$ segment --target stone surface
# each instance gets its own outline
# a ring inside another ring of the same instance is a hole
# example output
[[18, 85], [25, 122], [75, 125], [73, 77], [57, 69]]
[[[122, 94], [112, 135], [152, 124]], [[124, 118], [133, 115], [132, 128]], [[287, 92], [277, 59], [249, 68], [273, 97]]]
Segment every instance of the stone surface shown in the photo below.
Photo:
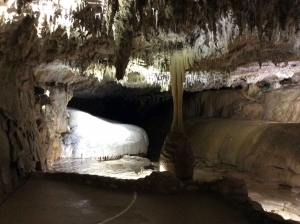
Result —
[[[266, 211], [274, 214], [278, 214], [287, 220], [291, 220], [291, 223], [298, 223], [300, 220], [299, 211], [300, 203], [297, 199], [297, 194], [292, 191], [290, 187], [280, 185], [268, 182], [250, 173], [238, 171], [236, 167], [223, 164], [216, 164], [215, 168], [207, 167], [200, 169], [195, 168], [194, 175], [194, 180], [201, 183], [212, 190], [220, 193], [232, 203], [239, 207], [243, 207], [243, 203], [245, 206], [245, 200], [250, 200], [253, 207], [262, 212]], [[227, 170], [226, 174], [224, 174], [223, 170]], [[218, 184], [212, 184], [217, 181]], [[254, 221], [258, 223], [258, 220]], [[261, 220], [259, 223], [264, 221]], [[211, 185], [206, 183], [211, 183]]]
[[192, 179], [194, 166], [194, 157], [192, 148], [188, 139], [184, 133], [180, 133], [170, 132], [167, 136], [164, 143], [160, 156], [159, 161], [159, 171], [169, 171], [179, 179], [182, 180], [188, 180]]
[[265, 109], [265, 105], [251, 100], [246, 98], [242, 93], [240, 89], [235, 90], [223, 90], [205, 91], [194, 93], [189, 93], [184, 95], [183, 115], [187, 117], [194, 117], [198, 116], [205, 117], [215, 117], [232, 118], [244, 120], [260, 119], [264, 118]]
[[150, 160], [141, 157], [133, 156], [126, 156], [126, 155], [121, 158], [117, 160], [107, 161], [103, 161], [92, 159], [85, 159], [63, 158], [59, 159], [54, 162], [51, 167], [51, 172], [60, 172], [73, 173], [94, 175], [103, 176], [113, 177], [121, 179], [136, 179], [144, 177], [152, 173], [153, 169], [149, 170], [149, 172], [145, 171], [143, 167], [147, 167], [151, 166]]
[[204, 158], [212, 161], [235, 165], [240, 169], [245, 171], [252, 172], [261, 177], [274, 182], [299, 187], [300, 182], [296, 180], [299, 173], [299, 128], [299, 124], [287, 123], [279, 123], [260, 121], [242, 121], [219, 119], [205, 119], [196, 118], [186, 120], [185, 125], [187, 135], [194, 150], [194, 156]]
[[284, 122], [294, 122], [299, 123], [300, 121], [300, 104], [299, 87], [297, 86], [286, 86], [286, 87], [278, 89], [275, 91], [271, 91], [264, 93], [261, 102], [266, 105], [266, 109], [264, 117], [265, 120]]
[[[120, 223], [124, 224], [149, 223], [161, 224], [170, 223], [208, 224], [215, 223], [231, 223], [248, 224], [249, 222], [239, 211], [220, 199], [208, 194], [204, 194], [193, 192], [184, 194], [168, 196], [159, 194], [138, 192], [135, 194], [133, 190], [123, 191], [116, 189], [96, 187], [78, 184], [70, 182], [40, 179], [31, 179], [0, 207], [0, 221], [7, 224], [18, 223], [29, 223], [33, 224], [44, 223], [50, 224], [65, 223], [79, 224], [86, 223], [109, 223]], [[19, 212], [14, 212], [17, 207]]]
[[68, 118], [70, 130], [62, 138], [62, 152], [60, 157], [65, 158], [96, 158], [102, 160], [108, 160], [118, 158], [124, 155], [147, 155], [148, 139], [146, 132], [141, 128], [133, 125], [123, 124], [98, 118], [84, 112], [72, 109], [68, 109]]
[[251, 95], [243, 89], [232, 90], [228, 89], [224, 90], [206, 91], [186, 94], [184, 98], [183, 115], [189, 117], [201, 116], [202, 117], [215, 117], [232, 118], [240, 120], [261, 120], [283, 122], [300, 122], [299, 103], [299, 87], [296, 85], [283, 85], [273, 90], [269, 81], [267, 86], [256, 87], [257, 89]]
[[32, 74], [32, 68], [28, 65], [17, 65], [8, 62], [7, 64], [0, 63], [0, 68], [1, 72], [0, 79], [0, 90], [2, 94], [0, 94], [0, 139], [1, 137], [0, 156], [1, 165], [0, 174], [0, 202], [4, 199], [16, 188], [23, 182], [27, 174], [36, 169], [47, 169], [47, 157], [48, 141], [46, 124], [43, 113], [41, 113], [41, 105], [35, 101], [34, 90], [34, 78]]
[[[195, 167], [194, 171], [193, 180], [187, 181], [180, 181], [169, 172], [154, 172], [150, 175], [136, 180], [130, 180], [130, 175], [127, 175], [126, 179], [122, 179], [114, 177], [114, 171], [107, 169], [106, 175], [110, 175], [113, 177], [106, 177], [95, 175], [90, 175], [86, 173], [84, 175], [72, 172], [80, 169], [79, 163], [72, 163], [73, 169], [66, 170], [73, 173], [63, 172], [46, 173], [34, 172], [34, 179], [43, 180], [47, 179], [52, 180], [61, 180], [74, 183], [106, 188], [111, 189], [127, 190], [140, 192], [149, 192], [162, 194], [177, 195], [170, 198], [182, 195], [184, 198], [188, 192], [209, 195], [219, 195], [230, 204], [237, 208], [240, 211], [253, 223], [298, 223], [299, 215], [300, 202], [296, 193], [289, 187], [268, 182], [258, 178], [251, 173], [239, 171], [233, 166], [217, 163], [212, 166]], [[118, 172], [123, 174], [132, 172], [125, 168], [128, 165], [126, 160], [120, 160], [115, 163], [124, 164], [122, 168], [118, 169]], [[196, 159], [197, 164], [208, 164], [211, 162], [201, 159]], [[83, 163], [90, 163], [87, 161], [82, 161]], [[155, 197], [155, 193], [150, 196]], [[103, 162], [109, 163], [114, 161]]]
[[[299, 186], [299, 180], [299, 123], [284, 123], [265, 121], [246, 121], [231, 119], [209, 118], [184, 118], [185, 130], [193, 149], [195, 157], [207, 158], [206, 164], [198, 164], [199, 167], [207, 166], [214, 167], [216, 163], [220, 162], [237, 166], [242, 170], [253, 172], [267, 180], [283, 184], [287, 184], [293, 186]], [[144, 128], [148, 132], [150, 144], [151, 153], [157, 155], [164, 142], [164, 136], [167, 136], [171, 121], [166, 116], [149, 119], [149, 123], [145, 124]]]

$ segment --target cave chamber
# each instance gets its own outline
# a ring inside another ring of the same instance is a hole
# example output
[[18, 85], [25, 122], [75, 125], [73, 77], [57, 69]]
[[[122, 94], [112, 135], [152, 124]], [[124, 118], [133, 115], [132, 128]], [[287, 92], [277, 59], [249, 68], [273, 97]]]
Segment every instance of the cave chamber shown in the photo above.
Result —
[[276, 219], [289, 219], [300, 222], [300, 93], [300, 39], [299, 24], [300, 0], [253, 1], [189, 0], [182, 1], [176, 0], [67, 0], [0, 0], [0, 199], [1, 203], [31, 176], [40, 175], [79, 180], [84, 183], [115, 188], [126, 188], [170, 194], [193, 190], [208, 190], [221, 195], [234, 204], [239, 204], [242, 198], [254, 208], [253, 201], [258, 202], [260, 214], [277, 213]]

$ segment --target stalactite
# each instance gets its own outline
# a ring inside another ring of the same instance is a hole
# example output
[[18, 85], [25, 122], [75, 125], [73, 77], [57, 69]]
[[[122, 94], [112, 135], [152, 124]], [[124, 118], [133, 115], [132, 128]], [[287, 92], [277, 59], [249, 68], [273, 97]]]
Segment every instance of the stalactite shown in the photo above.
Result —
[[23, 0], [17, 0], [17, 10], [18, 14], [21, 14], [21, 11], [24, 4]]
[[176, 53], [172, 55], [170, 65], [171, 84], [172, 88], [173, 104], [174, 102], [173, 119], [171, 131], [181, 133], [183, 132], [182, 111], [182, 102], [183, 88], [183, 84], [185, 81], [185, 76], [186, 70], [191, 69], [193, 65], [195, 56], [193, 52], [190, 50], [185, 49], [181, 52], [176, 52]]
[[134, 8], [135, 4], [135, 0], [131, 0], [125, 1], [119, 0], [119, 11], [117, 11], [114, 19], [115, 35], [115, 60], [116, 74], [116, 78], [119, 80], [123, 78], [131, 53], [133, 33], [134, 31], [135, 17]]
[[112, 28], [112, 26], [114, 19], [116, 13], [118, 9], [118, 0], [105, 0], [106, 14], [105, 13], [106, 26], [107, 34], [109, 33]]

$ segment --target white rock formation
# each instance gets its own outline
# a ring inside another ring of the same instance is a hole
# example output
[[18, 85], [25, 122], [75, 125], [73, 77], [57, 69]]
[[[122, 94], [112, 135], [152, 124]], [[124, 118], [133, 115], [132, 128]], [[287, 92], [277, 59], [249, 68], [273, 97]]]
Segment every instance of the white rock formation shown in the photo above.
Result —
[[61, 157], [78, 158], [98, 158], [102, 160], [106, 160], [118, 158], [123, 155], [129, 154], [130, 155], [144, 155], [147, 153], [148, 143], [148, 138], [146, 132], [141, 128], [133, 125], [121, 124], [96, 117], [84, 112], [68, 108], [70, 132], [62, 138], [62, 146], [63, 148]]

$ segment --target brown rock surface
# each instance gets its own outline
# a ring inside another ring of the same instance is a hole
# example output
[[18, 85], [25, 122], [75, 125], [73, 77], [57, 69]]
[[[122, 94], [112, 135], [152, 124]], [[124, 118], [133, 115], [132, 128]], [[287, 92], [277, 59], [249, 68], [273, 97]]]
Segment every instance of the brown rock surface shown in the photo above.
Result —
[[299, 166], [300, 162], [299, 151], [299, 124], [279, 123], [260, 121], [242, 121], [219, 119], [207, 119], [195, 118], [186, 120], [185, 125], [186, 132], [193, 148], [195, 157], [199, 157], [204, 158], [210, 161], [223, 163], [237, 166], [240, 170], [251, 172], [266, 180], [298, 187], [300, 186], [300, 182], [296, 181], [299, 175]]
[[167, 136], [164, 143], [160, 157], [159, 162], [159, 166], [160, 171], [168, 171], [175, 175], [178, 179], [183, 180], [188, 180], [192, 179], [193, 175], [194, 165], [194, 160], [193, 151], [190, 144], [188, 139], [184, 133], [180, 133], [170, 132]]

